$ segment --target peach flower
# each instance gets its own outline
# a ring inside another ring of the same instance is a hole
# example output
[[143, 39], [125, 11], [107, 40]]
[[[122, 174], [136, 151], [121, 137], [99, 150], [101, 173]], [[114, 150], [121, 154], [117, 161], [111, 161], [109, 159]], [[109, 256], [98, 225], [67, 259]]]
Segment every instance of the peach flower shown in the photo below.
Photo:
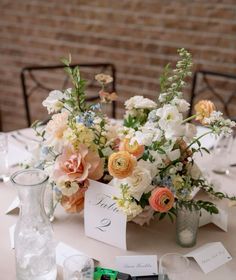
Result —
[[57, 139], [61, 139], [63, 136], [64, 131], [67, 129], [68, 114], [67, 112], [63, 112], [61, 113], [55, 114], [53, 115], [51, 120], [48, 123], [46, 127], [46, 132], [52, 136]]
[[72, 146], [65, 146], [61, 155], [56, 158], [55, 167], [53, 175], [55, 181], [59, 181], [61, 177], [65, 178], [66, 177], [68, 181], [72, 181], [81, 182], [88, 178], [95, 180], [97, 180], [101, 178], [103, 174], [103, 162], [97, 153], [91, 151], [84, 145], [81, 143], [76, 151]]
[[149, 203], [150, 205], [154, 210], [162, 213], [167, 212], [173, 207], [174, 201], [174, 196], [173, 194], [168, 188], [160, 186], [161, 187], [158, 187], [153, 190], [149, 199]]
[[112, 101], [116, 101], [118, 97], [116, 93], [114, 92], [110, 93], [103, 90], [102, 90], [100, 91], [99, 92], [99, 96], [102, 102], [107, 103], [111, 102]]
[[132, 144], [130, 143], [130, 139], [126, 138], [120, 143], [120, 145], [119, 149], [122, 151], [126, 151], [128, 152], [137, 158], [141, 157], [143, 155], [144, 151], [144, 145], [139, 145], [137, 141], [136, 141]]
[[204, 118], [209, 118], [212, 112], [216, 110], [215, 106], [211, 101], [207, 100], [202, 100], [198, 102], [194, 107], [195, 110], [197, 115], [196, 118], [196, 120], [203, 124], [204, 124]]
[[88, 184], [88, 180], [86, 180], [82, 188], [80, 187], [77, 192], [70, 196], [66, 196], [64, 194], [61, 199], [61, 204], [68, 213], [73, 213], [80, 212], [84, 207], [84, 195], [89, 183]]
[[134, 157], [129, 153], [126, 151], [121, 151], [114, 153], [109, 157], [108, 164], [108, 170], [110, 174], [111, 175], [116, 178], [121, 179], [125, 178], [129, 176], [133, 173], [134, 168], [136, 165], [136, 161]]

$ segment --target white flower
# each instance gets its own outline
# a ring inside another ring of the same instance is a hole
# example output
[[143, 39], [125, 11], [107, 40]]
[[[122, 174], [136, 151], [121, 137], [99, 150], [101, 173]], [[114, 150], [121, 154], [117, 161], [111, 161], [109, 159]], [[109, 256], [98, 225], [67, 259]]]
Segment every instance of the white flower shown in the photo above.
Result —
[[168, 158], [172, 161], [177, 160], [179, 157], [180, 159], [180, 156], [181, 154], [179, 149], [176, 149], [167, 153]]
[[180, 113], [187, 112], [189, 110], [190, 104], [184, 99], [180, 99], [175, 97], [172, 101], [172, 104], [177, 106], [178, 109]]
[[139, 109], [153, 109], [157, 107], [157, 104], [153, 101], [147, 98], [145, 98], [142, 96], [135, 96], [133, 97], [132, 97], [125, 102], [125, 106], [126, 110]]
[[61, 192], [62, 194], [66, 196], [70, 196], [77, 192], [79, 188], [79, 187], [78, 183], [69, 181], [68, 180], [67, 176], [61, 176], [56, 182], [58, 188]]
[[198, 164], [192, 163], [194, 164], [190, 163], [188, 165], [188, 172], [190, 175], [194, 180], [198, 180], [201, 175], [201, 172], [198, 166], [196, 165]]
[[63, 107], [63, 103], [60, 101], [64, 98], [64, 94], [60, 91], [58, 90], [54, 90], [50, 92], [48, 97], [42, 102], [42, 105], [47, 108], [49, 114], [54, 113], [60, 111]]
[[143, 193], [148, 192], [153, 189], [153, 186], [151, 186], [152, 178], [151, 173], [149, 169], [144, 168], [144, 166], [146, 167], [143, 160], [140, 160], [134, 170], [131, 176], [121, 180], [118, 180], [114, 183], [123, 184], [128, 184], [129, 186], [129, 194], [137, 200], [139, 201]]
[[182, 114], [180, 114], [176, 106], [170, 105], [171, 104], [166, 104], [161, 108], [157, 109], [156, 113], [159, 118], [160, 116], [159, 124], [160, 128], [164, 130], [166, 130], [166, 128], [175, 126], [176, 124], [180, 125], [183, 119], [183, 118]]
[[170, 139], [178, 136], [181, 129], [181, 125], [183, 118], [182, 114], [178, 111], [177, 107], [169, 104], [165, 104], [162, 108], [157, 109], [156, 112], [157, 116], [160, 118], [158, 123], [159, 123], [160, 128], [164, 130], [166, 138]]
[[141, 225], [139, 226], [143, 226], [145, 223], [149, 225], [149, 224], [151, 220], [152, 218], [153, 220], [153, 215], [155, 211], [149, 206], [145, 206], [145, 207], [141, 213], [131, 220], [135, 223]]
[[127, 221], [130, 221], [131, 220], [138, 215], [143, 211], [142, 207], [139, 205], [134, 201], [126, 201], [122, 207], [119, 207], [119, 204], [118, 206], [127, 216]]

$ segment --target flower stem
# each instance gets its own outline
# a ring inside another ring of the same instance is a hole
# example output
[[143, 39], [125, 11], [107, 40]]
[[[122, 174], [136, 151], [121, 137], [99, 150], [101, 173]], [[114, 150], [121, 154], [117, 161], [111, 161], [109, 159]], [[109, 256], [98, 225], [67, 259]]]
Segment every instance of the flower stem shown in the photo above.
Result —
[[193, 115], [183, 120], [182, 123], [183, 124], [195, 118], [196, 118], [197, 114]]

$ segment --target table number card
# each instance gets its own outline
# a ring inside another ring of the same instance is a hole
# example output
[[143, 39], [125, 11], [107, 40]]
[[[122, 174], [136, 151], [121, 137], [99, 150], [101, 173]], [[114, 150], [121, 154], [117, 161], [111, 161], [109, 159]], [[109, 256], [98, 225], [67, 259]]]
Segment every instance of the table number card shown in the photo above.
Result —
[[156, 275], [158, 274], [157, 259], [157, 255], [139, 255], [135, 256], [117, 256], [116, 259], [116, 269], [121, 272], [129, 274], [132, 276], [139, 276]]
[[112, 196], [116, 196], [119, 195], [119, 189], [113, 186], [105, 184], [90, 180], [90, 184], [88, 189], [85, 194], [84, 222], [85, 224], [85, 233], [87, 236], [109, 244], [126, 250], [126, 216], [118, 209], [114, 200], [112, 200]]
[[228, 220], [228, 215], [227, 211], [220, 208], [218, 208], [219, 212], [219, 213], [215, 215], [213, 213], [212, 215], [207, 212], [206, 210], [202, 209], [201, 215], [199, 223], [199, 227], [203, 226], [207, 224], [212, 223], [214, 224], [226, 232], [227, 232]]
[[232, 258], [221, 242], [212, 242], [214, 243], [209, 243], [204, 245], [193, 251], [184, 256], [189, 257], [193, 257], [199, 265], [201, 269], [202, 269], [204, 273], [208, 273], [212, 271], [231, 260], [232, 260]]
[[10, 205], [6, 211], [5, 214], [9, 214], [17, 211], [18, 213], [19, 211], [20, 201], [18, 197], [16, 197]]

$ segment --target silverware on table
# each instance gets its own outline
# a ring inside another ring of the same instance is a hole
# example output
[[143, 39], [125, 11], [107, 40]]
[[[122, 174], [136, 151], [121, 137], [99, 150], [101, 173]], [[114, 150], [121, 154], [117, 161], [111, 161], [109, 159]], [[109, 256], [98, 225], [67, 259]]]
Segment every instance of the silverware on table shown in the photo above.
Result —
[[39, 143], [40, 141], [34, 138], [24, 134], [20, 131], [16, 131], [17, 135], [28, 140], [33, 141]]
[[29, 151], [29, 147], [28, 146], [23, 140], [19, 139], [19, 137], [15, 136], [17, 135], [11, 134], [11, 137], [15, 139], [18, 143], [22, 144], [25, 150]]

